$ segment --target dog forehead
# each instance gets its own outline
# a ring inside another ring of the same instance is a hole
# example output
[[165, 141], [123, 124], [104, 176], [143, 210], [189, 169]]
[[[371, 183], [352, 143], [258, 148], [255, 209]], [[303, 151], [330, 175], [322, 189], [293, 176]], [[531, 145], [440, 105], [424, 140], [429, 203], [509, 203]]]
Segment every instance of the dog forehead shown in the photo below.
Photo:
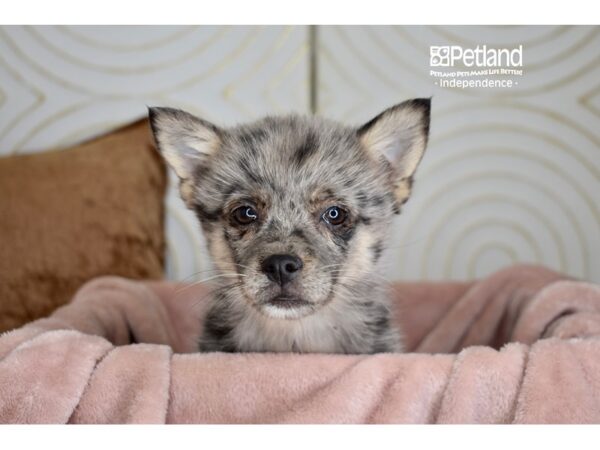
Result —
[[[275, 156], [281, 156], [282, 161], [299, 165], [313, 155], [347, 157], [358, 144], [358, 140], [355, 129], [335, 122], [320, 118], [307, 116], [289, 115], [290, 116], [267, 117], [256, 122], [228, 129], [226, 133], [230, 136], [229, 145], [233, 150], [254, 155], [258, 158], [267, 157], [271, 163]], [[346, 153], [342, 150], [346, 148], [350, 151]]]
[[287, 189], [293, 190], [297, 188], [304, 190], [311, 184], [321, 185], [326, 182], [333, 183], [342, 183], [345, 176], [360, 176], [368, 164], [366, 152], [362, 151], [355, 129], [322, 119], [300, 116], [285, 116], [283, 117], [268, 117], [252, 124], [239, 126], [228, 130], [224, 145], [222, 158], [217, 158], [220, 166], [229, 168], [229, 173], [233, 175], [232, 168], [241, 175], [243, 180], [267, 184], [271, 183], [284, 184]]

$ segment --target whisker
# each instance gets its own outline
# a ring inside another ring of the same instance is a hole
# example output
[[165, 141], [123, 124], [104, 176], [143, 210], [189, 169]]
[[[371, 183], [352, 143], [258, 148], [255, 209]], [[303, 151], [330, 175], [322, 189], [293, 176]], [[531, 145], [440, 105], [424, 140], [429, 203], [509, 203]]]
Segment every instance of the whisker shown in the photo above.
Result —
[[232, 273], [228, 273], [226, 274], [221, 274], [210, 277], [187, 284], [176, 290], [175, 293], [178, 294], [191, 288], [210, 281], [221, 278], [231, 278], [244, 277], [248, 276], [244, 274]]
[[237, 283], [232, 283], [228, 285], [223, 286], [210, 290], [207, 294], [203, 296], [195, 302], [192, 306], [192, 309], [196, 307], [209, 296], [213, 296], [218, 293], [222, 294], [241, 286], [243, 284], [239, 282], [235, 282]]

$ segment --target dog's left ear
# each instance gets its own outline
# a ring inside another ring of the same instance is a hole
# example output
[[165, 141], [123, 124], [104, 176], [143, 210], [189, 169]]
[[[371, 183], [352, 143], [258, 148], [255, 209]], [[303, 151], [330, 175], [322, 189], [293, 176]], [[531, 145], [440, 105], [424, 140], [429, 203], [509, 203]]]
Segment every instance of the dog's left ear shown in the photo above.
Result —
[[378, 158], [384, 157], [392, 165], [394, 172], [394, 188], [398, 206], [405, 202], [410, 194], [413, 174], [422, 158], [427, 144], [429, 131], [431, 99], [425, 98], [419, 98], [406, 101], [384, 111], [357, 130], [361, 142], [368, 151]]

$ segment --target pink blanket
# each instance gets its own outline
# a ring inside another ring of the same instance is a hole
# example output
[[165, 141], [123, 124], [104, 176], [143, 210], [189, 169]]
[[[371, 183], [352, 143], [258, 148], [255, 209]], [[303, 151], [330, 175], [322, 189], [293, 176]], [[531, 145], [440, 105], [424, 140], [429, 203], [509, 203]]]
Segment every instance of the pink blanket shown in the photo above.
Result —
[[70, 303], [50, 316], [0, 336], [0, 423], [549, 423], [600, 423], [600, 286], [573, 280], [539, 267], [521, 266], [506, 269], [480, 281], [465, 283], [401, 283], [394, 286], [398, 321], [403, 324], [409, 353], [355, 356], [333, 355], [192, 353], [201, 328], [206, 286], [180, 286], [168, 282], [140, 283], [113, 277], [98, 279], [84, 286]]

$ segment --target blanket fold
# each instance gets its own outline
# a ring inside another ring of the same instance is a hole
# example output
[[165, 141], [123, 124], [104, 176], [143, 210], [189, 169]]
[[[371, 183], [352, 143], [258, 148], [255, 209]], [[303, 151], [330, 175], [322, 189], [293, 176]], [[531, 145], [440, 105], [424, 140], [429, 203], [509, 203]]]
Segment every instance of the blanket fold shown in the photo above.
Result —
[[396, 283], [391, 288], [395, 319], [402, 326], [408, 353], [367, 355], [196, 353], [196, 343], [201, 332], [209, 288], [204, 285], [132, 281], [114, 277], [97, 278], [80, 289], [72, 301], [49, 316], [0, 336], [0, 423], [600, 423], [600, 286], [579, 281], [537, 266], [513, 266], [476, 282]]

